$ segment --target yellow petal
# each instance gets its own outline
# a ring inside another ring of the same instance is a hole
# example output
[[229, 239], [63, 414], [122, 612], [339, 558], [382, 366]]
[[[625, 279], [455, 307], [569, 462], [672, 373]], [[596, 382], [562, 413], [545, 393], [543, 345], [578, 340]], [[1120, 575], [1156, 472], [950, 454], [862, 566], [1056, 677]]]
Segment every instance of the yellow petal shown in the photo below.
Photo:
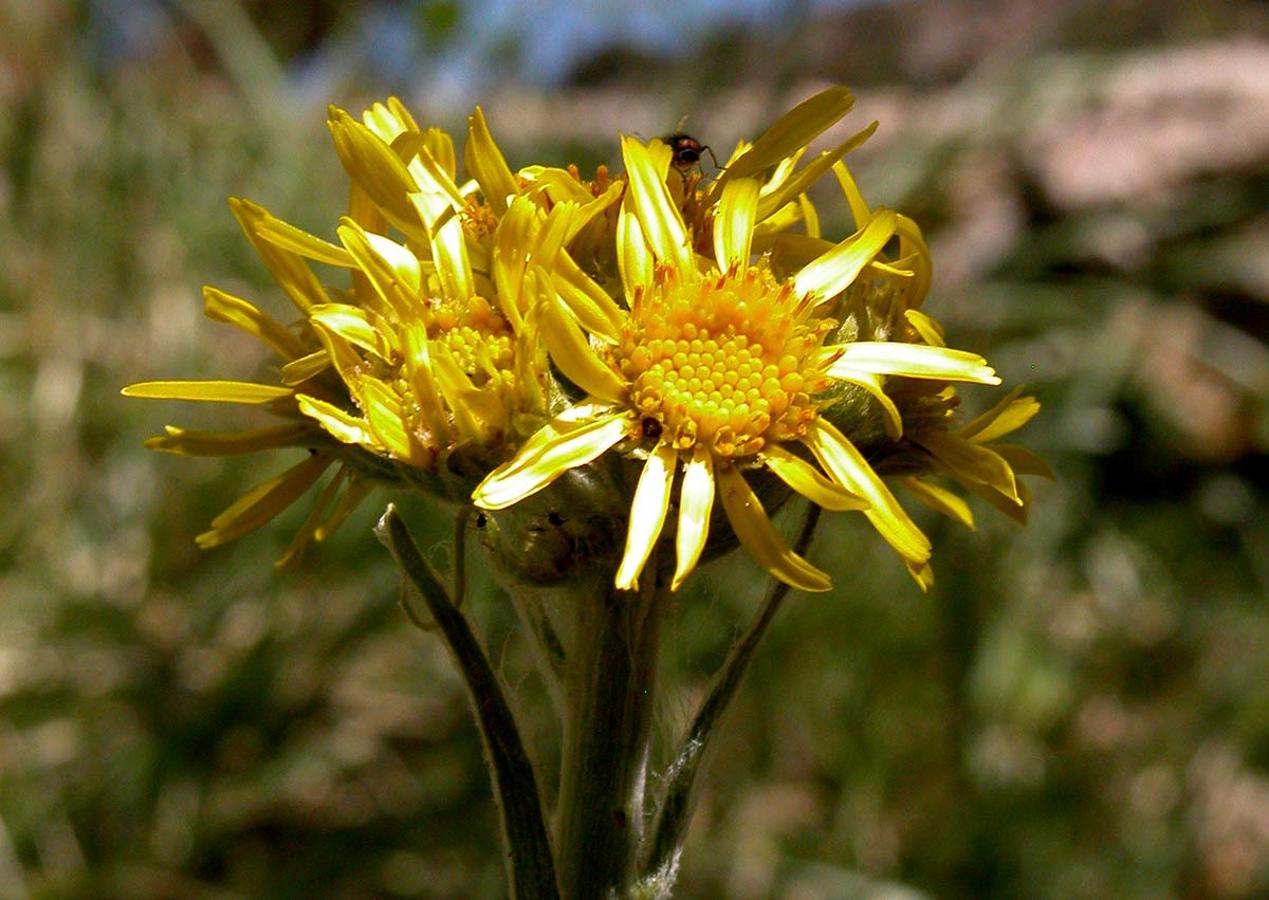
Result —
[[[436, 206], [427, 212], [420, 208], [425, 225], [432, 229], [435, 224], [435, 217], [441, 214], [446, 208], [458, 211], [464, 207], [465, 199], [454, 179], [452, 166], [446, 166], [432, 151], [431, 145], [442, 132], [430, 128], [427, 133], [402, 135], [393, 141], [392, 148], [402, 159], [407, 161], [407, 168], [417, 187], [415, 191], [441, 198]], [[451, 141], [442, 151], [448, 153], [452, 162], [453, 147]]]
[[378, 250], [385, 249], [381, 243], [371, 243], [370, 232], [365, 231], [350, 218], [345, 217], [336, 231], [344, 246], [357, 263], [359, 272], [364, 275], [378, 301], [374, 306], [382, 311], [393, 310], [400, 318], [409, 318], [412, 312], [413, 300], [397, 270], [396, 266], [382, 255]]
[[639, 576], [662, 530], [668, 509], [671, 490], [679, 455], [671, 445], [663, 443], [656, 447], [644, 465], [631, 505], [625, 550], [615, 578], [615, 586], [621, 590], [637, 590]]
[[308, 515], [282, 555], [274, 564], [279, 569], [284, 568], [298, 561], [307, 547], [314, 539], [315, 533], [331, 503], [349, 476], [349, 469], [342, 466], [319, 494]]
[[538, 283], [545, 282], [549, 293], [543, 298], [541, 308], [541, 333], [552, 359], [567, 378], [593, 396], [616, 403], [625, 398], [626, 388], [624, 381], [594, 352], [582, 330], [551, 293], [549, 286], [549, 276], [541, 269]]
[[296, 386], [314, 377], [329, 368], [332, 364], [331, 358], [326, 349], [322, 348], [293, 360], [282, 367], [281, 372], [281, 380], [284, 385]]
[[497, 467], [501, 477], [509, 477], [522, 471], [534, 463], [547, 448], [578, 428], [590, 422], [613, 414], [612, 403], [584, 400], [565, 409], [531, 435], [523, 444], [512, 459]]
[[737, 143], [730, 155], [726, 159], [722, 167], [724, 171], [732, 165], [752, 147], [752, 143], [741, 138]]
[[774, 444], [769, 444], [760, 456], [768, 468], [791, 488], [824, 509], [832, 511], [861, 510], [869, 506], [868, 500], [854, 494], [827, 478], [806, 461]]
[[1040, 403], [1033, 397], [1016, 397], [1023, 388], [1019, 387], [1000, 403], [958, 430], [956, 434], [975, 443], [986, 443], [1011, 433], [1024, 426], [1040, 410]]
[[758, 208], [758, 221], [763, 220], [802, 194], [829, 171], [843, 156], [860, 146], [876, 131], [879, 123], [875, 121], [868, 126], [831, 150], [824, 151], [776, 189], [763, 197]]
[[419, 131], [419, 123], [414, 121], [414, 116], [411, 116], [410, 111], [401, 100], [400, 96], [393, 94], [387, 101], [387, 108], [406, 131]]
[[520, 331], [528, 304], [523, 297], [524, 275], [536, 231], [544, 217], [541, 211], [531, 199], [518, 195], [511, 202], [506, 213], [500, 220], [495, 233], [492, 254], [492, 276], [500, 309], [516, 331]]
[[484, 391], [475, 387], [466, 373], [457, 363], [443, 344], [437, 344], [432, 359], [435, 382], [453, 415], [455, 428], [458, 433], [460, 442], [486, 442], [491, 428], [501, 429], [505, 424], [505, 410], [496, 394], [491, 391]]
[[778, 275], [794, 273], [835, 246], [826, 240], [803, 234], [785, 232], [781, 233], [764, 233], [767, 226], [776, 220], [770, 219], [756, 227], [753, 251], [757, 253], [770, 251], [772, 271]]
[[573, 222], [578, 215], [579, 205], [571, 201], [562, 201], [551, 208], [536, 236], [534, 246], [531, 252], [531, 258], [540, 265], [549, 267], [562, 249]]
[[806, 233], [808, 237], [817, 239], [821, 238], [821, 229], [818, 214], [814, 206], [805, 194], [799, 194], [797, 198], [798, 206], [802, 217], [806, 224]]
[[[474, 293], [474, 278], [460, 218], [455, 217], [433, 227], [431, 241], [432, 254], [436, 264], [436, 273], [442, 284], [442, 289], [447, 297], [460, 300], [468, 300]], [[420, 191], [409, 196], [426, 220], [430, 211], [434, 211], [444, 199], [442, 194]]]
[[509, 463], [496, 469], [477, 486], [472, 496], [475, 504], [485, 509], [496, 510], [506, 508], [544, 488], [570, 469], [591, 462], [625, 437], [630, 427], [627, 413], [619, 412], [558, 432], [542, 445], [534, 447], [530, 458], [526, 459], [524, 450]]
[[919, 501], [928, 507], [958, 522], [971, 529], [975, 528], [972, 512], [966, 502], [959, 496], [943, 487], [913, 476], [903, 476], [897, 480]]
[[[423, 131], [405, 105], [396, 95], [388, 97], [386, 104], [390, 114], [397, 124], [397, 136], [402, 132], [419, 132]], [[452, 169], [454, 162], [452, 148], [452, 141], [450, 141], [450, 150], [448, 154], [449, 164]], [[443, 134], [439, 128], [428, 128], [427, 131]]]
[[313, 324], [338, 335], [353, 344], [385, 361], [393, 357], [393, 348], [389, 345], [385, 336], [368, 319], [366, 314], [361, 308], [345, 304], [331, 304], [315, 305], [310, 311], [310, 320]]
[[555, 259], [551, 274], [552, 284], [566, 305], [586, 331], [607, 343], [616, 343], [626, 314], [599, 285], [594, 282], [576, 263], [567, 252], [562, 252]]
[[734, 265], [745, 267], [749, 263], [753, 230], [757, 215], [759, 185], [756, 178], [741, 178], [729, 181], [722, 191], [713, 227], [714, 247], [719, 268], [725, 272]]
[[848, 113], [855, 103], [849, 90], [843, 87], [833, 87], [825, 90], [802, 102], [781, 117], [761, 135], [747, 151], [731, 161], [718, 180], [718, 182], [755, 175], [805, 147], [816, 137]]
[[1056, 477], [1050, 466], [1038, 455], [1026, 448], [1017, 445], [993, 443], [991, 449], [1003, 458], [1010, 466], [1016, 474], [1039, 476], [1052, 480]]
[[994, 488], [977, 481], [957, 477], [953, 471], [952, 476], [970, 493], [989, 504], [1021, 525], [1027, 524], [1032, 495], [1026, 483], [1018, 482], [1018, 500], [1006, 496]]
[[864, 373], [991, 384], [1000, 384], [1000, 380], [982, 357], [966, 351], [906, 343], [878, 341], [858, 341], [840, 345], [841, 354], [830, 366], [828, 374], [833, 377], [843, 377], [850, 373]]
[[878, 259], [874, 259], [869, 262], [868, 268], [874, 272], [882, 273], [900, 279], [911, 279], [915, 277], [913, 271], [907, 267], [913, 263], [913, 258], [904, 258], [891, 263], [882, 262]]
[[625, 297], [628, 303], [632, 303], [640, 288], [646, 289], [652, 285], [655, 268], [655, 262], [634, 209], [634, 200], [628, 191], [623, 199], [617, 222], [616, 237], [618, 251], [617, 260]]
[[699, 444], [694, 449], [693, 456], [686, 464], [680, 493], [678, 522], [676, 537], [676, 568], [672, 579], [671, 590], [678, 590], [685, 578], [695, 569], [707, 540], [712, 510], [716, 493], [713, 469], [712, 454]]
[[925, 342], [931, 346], [938, 347], [945, 346], [944, 334], [941, 326], [937, 321], [927, 314], [918, 310], [908, 309], [904, 314], [906, 319], [918, 333]]
[[256, 486], [212, 520], [210, 530], [197, 536], [196, 543], [205, 549], [221, 545], [265, 524], [288, 507], [308, 490], [333, 461], [328, 454], [314, 454], [287, 471]]
[[270, 216], [259, 224], [258, 233], [262, 238], [275, 246], [311, 260], [343, 268], [355, 268], [355, 263], [345, 249], [315, 236], [297, 227], [275, 217]]
[[341, 379], [356, 399], [359, 381], [366, 364], [352, 344], [338, 333], [315, 323], [314, 332], [323, 345], [328, 357]]
[[837, 295], [852, 283], [862, 270], [882, 249], [894, 234], [897, 216], [890, 210], [879, 208], [865, 227], [805, 267], [795, 276], [794, 285], [798, 293], [803, 295], [814, 294], [823, 302]]
[[[421, 291], [423, 277], [421, 261], [410, 249], [382, 235], [363, 230], [361, 236], [389, 275], [396, 280], [409, 297]], [[341, 219], [341, 223], [347, 226], [356, 227], [351, 220]]]
[[479, 105], [468, 119], [468, 139], [464, 149], [464, 159], [467, 172], [478, 182], [483, 196], [496, 215], [501, 215], [508, 209], [507, 198], [518, 193], [518, 185], [501, 152], [489, 131], [483, 111]]
[[385, 450], [384, 445], [373, 435], [365, 421], [349, 414], [335, 405], [311, 396], [297, 394], [297, 402], [301, 412], [318, 422], [322, 428], [339, 441], [343, 443], [362, 446], [375, 450]]
[[832, 168], [849, 206], [857, 229], [863, 228], [872, 216], [871, 212], [846, 164], [839, 160], [833, 164]]
[[1025, 386], [1020, 385], [1013, 388], [991, 408], [980, 414], [954, 432], [958, 436], [967, 440], [973, 440], [989, 425], [993, 423], [1008, 410], [1019, 398]]
[[448, 133], [437, 127], [430, 127], [422, 132], [424, 136], [424, 145], [431, 157], [435, 160], [444, 176], [452, 182], [457, 176], [457, 160], [453, 140]]
[[901, 214], [897, 216], [896, 231], [900, 238], [899, 256], [904, 257], [913, 256], [915, 263], [913, 268], [914, 278], [903, 286], [906, 305], [911, 308], [917, 308], [928, 293], [932, 282], [932, 265], [929, 250], [918, 225], [910, 218]]
[[[752, 252], [759, 253], [782, 235], [786, 234], [804, 218], [801, 200], [806, 195], [800, 195], [799, 202], [786, 204], [770, 216], [757, 222], [754, 227], [754, 246]], [[799, 267], [833, 246], [831, 242], [821, 240], [822, 248], [816, 253], [808, 256], [801, 260]], [[790, 237], [810, 240], [809, 234], [794, 234]], [[766, 244], [759, 245], [759, 238], [766, 238]], [[806, 226], [809, 230], [811, 223], [809, 219]], [[814, 218], [818, 227], [818, 217]]]
[[238, 198], [230, 198], [229, 205], [242, 230], [270, 272], [289, 298], [300, 311], [305, 311], [313, 303], [330, 302], [327, 293], [306, 262], [300, 255], [270, 243], [261, 236], [263, 226], [274, 218], [267, 210], [257, 204]]
[[307, 353], [309, 349], [302, 340], [274, 318], [266, 314], [247, 301], [210, 286], [204, 286], [203, 290], [205, 314], [211, 319], [231, 324], [254, 336], [273, 349], [286, 360], [292, 360]]
[[537, 322], [537, 315], [526, 321], [515, 335], [515, 358], [514, 362], [511, 403], [514, 409], [518, 411], [517, 422], [529, 416], [541, 417], [548, 407], [548, 391], [554, 389], [554, 383], [549, 387], [543, 383], [542, 373], [548, 368], [548, 359]]
[[781, 188], [791, 177], [798, 163], [808, 148], [801, 147], [780, 161], [765, 180], [760, 193], [760, 197], [765, 197]]
[[930, 556], [930, 542], [910, 518], [881, 479], [851, 442], [829, 422], [821, 417], [811, 423], [808, 436], [804, 442], [827, 472], [847, 489], [866, 498], [872, 506], [863, 512], [879, 533], [905, 559], [914, 563], [923, 563]]
[[[535, 202], [541, 202], [541, 194], [548, 202], [542, 205], [548, 208], [555, 203], [569, 201], [582, 205], [594, 199], [589, 189], [570, 173], [563, 168], [537, 165], [522, 167], [517, 173], [519, 177], [532, 185], [530, 192], [535, 195]], [[617, 183], [624, 189], [624, 180]]]
[[737, 538], [757, 563], [781, 581], [795, 588], [808, 591], [828, 591], [831, 587], [831, 581], [827, 575], [794, 552], [775, 529], [759, 500], [749, 487], [738, 470], [732, 464], [715, 467], [715, 474], [724, 508]]
[[383, 103], [375, 102], [371, 107], [363, 110], [361, 117], [363, 123], [369, 130], [386, 143], [390, 144], [398, 136], [406, 130], [403, 124]]
[[442, 442], [447, 442], [450, 436], [438, 387], [435, 381], [425, 322], [417, 318], [406, 323], [403, 329], [404, 355], [411, 389], [418, 404], [418, 408], [430, 431]]
[[380, 137], [341, 109], [331, 106], [327, 122], [334, 140], [336, 152], [350, 177], [374, 202], [391, 222], [412, 238], [426, 238], [426, 233], [417, 211], [408, 195], [418, 189], [413, 177], [397, 153]]
[[218, 380], [200, 381], [172, 381], [137, 382], [124, 388], [120, 391], [124, 396], [151, 399], [166, 399], [247, 404], [262, 404], [293, 396], [291, 388], [247, 382]]
[[648, 245], [658, 260], [676, 266], [683, 274], [693, 270], [694, 258], [682, 217], [668, 190], [664, 172], [658, 172], [647, 148], [635, 138], [626, 136], [622, 138], [622, 149], [628, 182], [627, 195], [630, 199]]
[[409, 461], [421, 461], [418, 453], [405, 424], [399, 396], [390, 386], [378, 379], [362, 375], [358, 382], [359, 401], [366, 421], [377, 443], [398, 459]]
[[[377, 233], [382, 233], [388, 231], [389, 225], [386, 218], [373, 201], [359, 185], [353, 182], [350, 186], [349, 195], [348, 218], [367, 231]], [[358, 276], [355, 271], [353, 275], [355, 280]]]
[[356, 509], [362, 501], [370, 492], [374, 485], [370, 482], [361, 480], [352, 482], [344, 493], [326, 521], [321, 524], [314, 532], [314, 539], [320, 542], [332, 535]]
[[917, 442], [928, 450], [950, 471], [960, 479], [982, 483], [996, 490], [1018, 503], [1022, 503], [1017, 491], [1017, 484], [1013, 471], [1005, 460], [990, 449], [943, 432], [932, 431], [918, 436]]
[[570, 243], [585, 226], [605, 211], [624, 194], [625, 186], [622, 181], [614, 181], [601, 195], [586, 200], [582, 203], [578, 214], [570, 226], [569, 232], [566, 238], [566, 243]]
[[915, 564], [910, 562], [905, 561], [905, 565], [909, 573], [923, 592], [928, 593], [930, 587], [933, 585], [934, 577], [932, 569], [928, 563]]
[[289, 446], [302, 446], [313, 439], [312, 433], [304, 426], [287, 424], [264, 428], [229, 432], [189, 430], [173, 426], [165, 426], [166, 434], [147, 439], [144, 444], [149, 449], [182, 455], [201, 456], [219, 456], [238, 455]]

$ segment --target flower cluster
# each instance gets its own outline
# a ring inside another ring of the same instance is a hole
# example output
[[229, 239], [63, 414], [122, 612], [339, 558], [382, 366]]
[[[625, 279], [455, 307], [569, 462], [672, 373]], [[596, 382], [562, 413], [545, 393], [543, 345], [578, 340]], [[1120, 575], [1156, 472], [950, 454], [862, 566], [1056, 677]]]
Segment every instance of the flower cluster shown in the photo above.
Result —
[[[508, 168], [478, 109], [471, 115], [460, 180], [453, 140], [438, 128], [421, 129], [395, 98], [354, 117], [332, 108], [329, 123], [337, 152], [353, 183], [349, 210], [336, 229], [338, 245], [296, 229], [246, 200], [230, 202], [248, 237], [301, 316], [286, 326], [240, 298], [205, 288], [207, 314], [251, 332], [281, 357], [279, 384], [166, 381], [130, 385], [129, 396], [261, 404], [284, 421], [278, 426], [228, 434], [171, 429], [148, 445], [172, 452], [215, 456], [291, 445], [310, 449], [308, 459], [238, 499], [198, 540], [204, 547], [223, 543], [270, 520], [336, 467], [286, 558], [335, 529], [375, 483], [406, 484], [490, 511], [512, 508], [572, 473], [619, 459], [637, 466], [615, 585], [634, 590], [658, 543], [673, 540], [673, 589], [695, 569], [713, 531], [728, 531], [770, 574], [799, 589], [828, 590], [829, 577], [790, 548], [769, 520], [768, 508], [795, 492], [826, 510], [861, 510], [924, 588], [930, 583], [930, 544], [881, 478], [889, 474], [917, 500], [973, 527], [966, 501], [931, 479], [944, 474], [1013, 516], [1024, 519], [1029, 497], [1017, 474], [1047, 474], [1044, 463], [1021, 447], [996, 442], [1028, 421], [1039, 405], [1015, 391], [984, 415], [958, 427], [955, 383], [1000, 384], [993, 370], [976, 354], [947, 347], [939, 324], [919, 308], [932, 282], [928, 248], [911, 218], [866, 204], [843, 160], [876, 126], [812, 156], [808, 146], [852, 108], [850, 92], [834, 87], [798, 105], [751, 144], [741, 143], [713, 178], [680, 164], [666, 143], [622, 137], [623, 175], [583, 180], [575, 168]], [[838, 181], [857, 230], [838, 243], [824, 239], [807, 188], [830, 174]], [[339, 288], [317, 278], [312, 263], [344, 271]]]

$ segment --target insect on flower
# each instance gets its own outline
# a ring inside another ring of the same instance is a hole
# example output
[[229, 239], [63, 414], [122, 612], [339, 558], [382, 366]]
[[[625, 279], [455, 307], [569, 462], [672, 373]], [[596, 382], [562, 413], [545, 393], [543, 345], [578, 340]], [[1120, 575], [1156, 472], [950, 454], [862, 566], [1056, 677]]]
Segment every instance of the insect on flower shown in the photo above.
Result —
[[717, 169], [718, 164], [711, 148], [707, 145], [702, 144], [698, 139], [682, 132], [676, 132], [659, 139], [671, 148], [672, 156], [671, 163], [675, 169], [685, 174], [694, 168], [698, 167], [703, 153], [708, 153]]

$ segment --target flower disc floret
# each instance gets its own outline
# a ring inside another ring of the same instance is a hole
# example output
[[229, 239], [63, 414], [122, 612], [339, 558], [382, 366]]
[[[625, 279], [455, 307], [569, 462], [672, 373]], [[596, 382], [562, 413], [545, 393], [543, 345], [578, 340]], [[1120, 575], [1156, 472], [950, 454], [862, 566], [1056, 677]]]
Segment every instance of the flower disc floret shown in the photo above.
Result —
[[833, 323], [827, 319], [805, 323], [790, 284], [779, 284], [766, 268], [732, 269], [716, 277], [684, 280], [675, 268], [659, 266], [653, 285], [637, 299], [613, 355], [613, 364], [630, 386], [630, 402], [643, 418], [644, 430], [666, 435], [674, 449], [691, 450], [699, 444], [721, 459], [756, 455], [766, 444], [801, 438], [817, 413], [816, 396], [831, 384], [817, 360], [823, 339]]
[[508, 322], [483, 297], [473, 296], [465, 300], [435, 300], [428, 324], [428, 338], [443, 345], [476, 387], [483, 387], [491, 381], [510, 385], [515, 378], [515, 336]]

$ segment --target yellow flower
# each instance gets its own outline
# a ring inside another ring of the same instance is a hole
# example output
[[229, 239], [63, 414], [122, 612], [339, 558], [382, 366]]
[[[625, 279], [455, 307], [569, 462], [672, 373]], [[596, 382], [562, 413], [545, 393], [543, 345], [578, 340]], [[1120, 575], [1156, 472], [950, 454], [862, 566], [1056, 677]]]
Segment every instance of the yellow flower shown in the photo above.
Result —
[[[964, 426], [954, 427], [954, 415], [960, 401], [954, 385], [934, 379], [898, 379], [885, 381], [853, 379], [856, 385], [868, 392], [882, 421], [884, 439], [867, 441], [864, 447], [877, 472], [891, 476], [921, 503], [973, 529], [974, 517], [963, 499], [932, 481], [929, 476], [949, 476], [967, 490], [1024, 525], [1031, 502], [1031, 492], [1018, 474], [1053, 478], [1052, 472], [1040, 457], [1019, 445], [994, 443], [998, 439], [1024, 426], [1039, 410], [1039, 402], [1015, 389], [991, 409]], [[852, 331], [855, 339], [867, 334], [887, 336], [891, 340], [946, 346], [942, 326], [919, 308], [931, 284], [928, 250], [916, 223], [899, 215], [900, 255], [911, 268], [911, 277], [872, 282], [860, 293], [840, 332]], [[832, 167], [857, 224], [865, 222], [873, 215], [844, 163], [838, 162]], [[929, 568], [912, 572], [924, 588], [933, 581]], [[788, 239], [779, 235], [777, 243]]]
[[[309, 459], [255, 488], [216, 517], [198, 541], [204, 548], [224, 543], [267, 522], [305, 493], [334, 464], [339, 468], [281, 562], [294, 558], [309, 540], [325, 538], [355, 507], [375, 481], [417, 484], [449, 499], [465, 499], [475, 478], [462, 479], [463, 466], [439, 464], [456, 453], [473, 454], [478, 474], [506, 456], [505, 443], [516, 440], [522, 416], [540, 420], [555, 400], [533, 314], [540, 286], [526, 266], [530, 258], [551, 264], [566, 240], [604, 208], [598, 198], [552, 203], [549, 212], [510, 170], [490, 136], [480, 109], [471, 116], [464, 159], [472, 180], [459, 183], [453, 141], [440, 129], [421, 130], [396, 98], [367, 110], [360, 121], [333, 107], [328, 120], [337, 152], [352, 180], [350, 209], [336, 229], [339, 245], [303, 232], [247, 200], [230, 200], [243, 231], [302, 318], [290, 328], [243, 300], [211, 287], [204, 289], [207, 315], [243, 328], [280, 356], [279, 383], [159, 381], [130, 385], [127, 396], [263, 405], [286, 423], [258, 430], [215, 433], [174, 428], [147, 443], [153, 449], [192, 455], [226, 455], [286, 446], [308, 447]], [[329, 287], [312, 271], [313, 261], [345, 274], [345, 287]]]
[[886, 209], [871, 211], [857, 233], [816, 253], [784, 278], [773, 271], [770, 254], [755, 255], [755, 245], [770, 233], [761, 223], [793, 202], [846, 151], [828, 152], [796, 174], [792, 165], [810, 140], [849, 109], [849, 95], [839, 89], [813, 97], [732, 158], [710, 193], [710, 258], [696, 253], [704, 226], [689, 227], [667, 181], [670, 152], [661, 142], [621, 141], [628, 185], [617, 224], [617, 258], [628, 308], [605, 309], [608, 319], [578, 308], [567, 295], [543, 295], [542, 334], [558, 368], [589, 395], [530, 437], [516, 457], [492, 472], [472, 494], [477, 505], [492, 510], [507, 508], [614, 448], [647, 458], [632, 501], [625, 550], [614, 581], [621, 589], [633, 589], [666, 523], [677, 486], [676, 565], [671, 586], [677, 589], [701, 557], [716, 495], [737, 538], [760, 565], [794, 588], [829, 590], [829, 577], [790, 549], [771, 523], [744, 473], [765, 469], [806, 498], [829, 510], [861, 509], [924, 586], [931, 546], [851, 440], [825, 414], [848, 384], [884, 397], [883, 377], [999, 384], [994, 372], [975, 354], [927, 344], [880, 340], [825, 343], [837, 323], [823, 314], [826, 307], [861, 278], [906, 281], [902, 294], [929, 277], [925, 259], [886, 262], [881, 251], [898, 232], [902, 251], [912, 243], [904, 219]]
[[[1022, 388], [1016, 388], [991, 409], [959, 428], [928, 427], [913, 429], [912, 443], [931, 457], [928, 472], [948, 475], [968, 491], [1025, 525], [1031, 498], [1030, 489], [1017, 476], [1021, 474], [1053, 478], [1052, 472], [1045, 462], [1028, 449], [1014, 444], [1002, 444], [995, 441], [1023, 427], [1039, 410], [1039, 403], [1034, 398], [1020, 396]], [[902, 475], [898, 480], [922, 503], [970, 528], [974, 527], [973, 515], [966, 503], [953, 493], [916, 475]]]

